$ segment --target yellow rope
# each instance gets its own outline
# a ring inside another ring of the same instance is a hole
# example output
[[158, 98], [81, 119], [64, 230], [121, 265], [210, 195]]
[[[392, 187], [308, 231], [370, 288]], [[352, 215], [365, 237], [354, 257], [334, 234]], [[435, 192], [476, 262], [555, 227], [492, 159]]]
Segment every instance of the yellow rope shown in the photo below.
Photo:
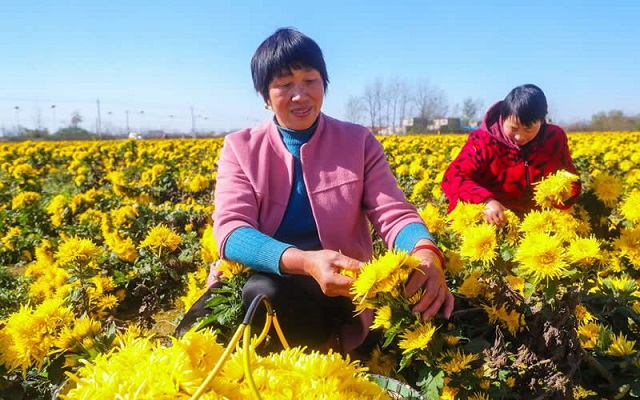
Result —
[[250, 345], [251, 332], [250, 325], [248, 325], [244, 332], [243, 343], [243, 367], [245, 375], [245, 378], [250, 388], [255, 400], [261, 400], [261, 397], [255, 385], [251, 371], [250, 364], [250, 357], [253, 350]]
[[229, 344], [220, 358], [217, 363], [205, 379], [191, 398], [191, 400], [196, 400], [200, 398], [206, 389], [209, 384], [221, 368], [224, 363], [235, 347], [244, 331], [247, 325], [241, 324], [236, 331]]
[[273, 324], [278, 336], [281, 343], [286, 350], [290, 349], [290, 347], [282, 331], [276, 315], [274, 311], [273, 316]]
[[271, 326], [272, 318], [273, 318], [271, 314], [267, 313], [267, 316], [264, 327], [260, 335], [257, 339], [255, 344], [254, 349], [262, 343], [262, 342], [266, 337]]
[[[191, 400], [196, 400], [200, 398], [233, 350], [237, 348], [242, 335], [243, 363], [243, 368], [245, 376], [253, 395], [256, 400], [262, 400], [255, 384], [251, 371], [250, 362], [250, 358], [253, 351], [264, 339], [267, 335], [272, 323], [275, 329], [281, 343], [285, 349], [289, 349], [290, 347], [282, 331], [276, 315], [271, 306], [266, 296], [260, 294], [260, 299], [256, 298], [252, 304], [251, 309], [247, 312], [247, 316], [243, 322], [237, 329], [222, 355], [216, 364], [191, 398]], [[250, 324], [255, 308], [259, 302], [264, 302], [267, 313], [265, 324], [261, 333], [258, 337], [254, 347], [251, 346], [251, 331]]]

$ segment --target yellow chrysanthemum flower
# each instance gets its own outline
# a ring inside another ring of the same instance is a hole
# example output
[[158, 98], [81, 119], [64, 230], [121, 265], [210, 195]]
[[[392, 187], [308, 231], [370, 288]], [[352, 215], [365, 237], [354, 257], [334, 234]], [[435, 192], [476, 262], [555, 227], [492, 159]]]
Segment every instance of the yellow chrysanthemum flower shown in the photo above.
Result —
[[119, 259], [127, 262], [132, 263], [137, 259], [138, 255], [135, 245], [130, 237], [123, 239], [118, 235], [117, 231], [113, 233], [107, 233], [105, 236], [105, 242], [111, 251], [117, 255]]
[[91, 318], [82, 318], [80, 319], [75, 319], [68, 325], [63, 328], [54, 342], [54, 346], [59, 349], [65, 351], [78, 351], [87, 344], [90, 342], [85, 342], [84, 339], [96, 336], [101, 332], [101, 323]]
[[584, 305], [580, 304], [579, 304], [575, 307], [574, 312], [574, 314], [576, 318], [576, 319], [579, 323], [583, 324], [591, 322], [595, 320], [595, 317], [588, 310]]
[[83, 239], [76, 237], [71, 237], [66, 240], [59, 246], [55, 256], [58, 263], [62, 266], [80, 266], [84, 267], [89, 266], [97, 266], [93, 262], [99, 254], [103, 251], [95, 245], [90, 239]]
[[602, 328], [599, 324], [593, 322], [589, 322], [584, 324], [579, 325], [577, 331], [578, 337], [580, 341], [582, 347], [588, 350], [595, 348], [597, 344], [599, 333]]
[[389, 305], [385, 305], [375, 310], [375, 317], [372, 324], [371, 329], [377, 329], [381, 328], [386, 330], [390, 328], [391, 324], [392, 311]]
[[204, 190], [209, 189], [211, 185], [211, 181], [207, 177], [200, 174], [196, 174], [189, 179], [187, 187], [187, 190], [192, 193], [197, 193]]
[[42, 301], [48, 298], [58, 297], [63, 298], [68, 294], [72, 287], [67, 284], [70, 275], [68, 271], [50, 263], [37, 277], [29, 286], [29, 295], [38, 301]]
[[22, 229], [19, 227], [11, 227], [8, 231], [7, 233], [0, 241], [5, 247], [11, 250], [15, 250], [15, 241], [20, 237], [22, 233]]
[[399, 348], [403, 350], [403, 355], [411, 351], [416, 350], [425, 349], [430, 343], [437, 328], [429, 321], [425, 322], [421, 322], [406, 330], [400, 335], [401, 339], [398, 343]]
[[627, 275], [621, 276], [609, 276], [605, 278], [598, 278], [598, 288], [602, 288], [603, 286], [611, 288], [615, 293], [620, 293], [631, 294], [636, 291], [637, 284], [635, 280]]
[[561, 242], [558, 237], [536, 232], [528, 235], [522, 240], [514, 259], [521, 264], [515, 271], [519, 276], [525, 276], [530, 277], [536, 282], [551, 279], [557, 279], [563, 276], [567, 271], [567, 263], [564, 257], [564, 250]]
[[454, 274], [458, 274], [463, 271], [464, 263], [461, 256], [458, 252], [450, 250], [446, 250], [446, 258], [448, 261], [446, 267], [448, 272]]
[[[134, 338], [115, 351], [100, 355], [90, 362], [85, 363], [76, 374], [67, 374], [76, 385], [65, 395], [61, 395], [62, 399], [89, 398], [93, 399], [120, 398], [187, 398], [194, 394], [207, 373], [215, 364], [224, 350], [209, 330], [189, 332], [180, 340], [174, 339], [171, 346], [164, 347], [149, 337]], [[221, 398], [214, 395], [219, 385], [214, 379], [212, 391], [208, 394], [209, 398]]]
[[443, 233], [445, 230], [446, 224], [445, 219], [442, 213], [439, 208], [430, 203], [428, 203], [418, 212], [431, 233], [435, 235]]
[[596, 238], [593, 236], [586, 238], [577, 237], [570, 243], [567, 252], [567, 257], [569, 262], [581, 265], [590, 265], [600, 259], [600, 247]]
[[60, 298], [50, 298], [34, 308], [30, 306], [22, 306], [19, 311], [9, 316], [0, 332], [0, 343], [3, 343], [0, 353], [0, 363], [4, 364], [10, 371], [21, 369], [24, 374], [32, 367], [42, 368], [46, 358], [51, 350], [58, 333], [63, 327], [68, 325], [73, 318], [73, 311], [66, 305], [64, 300]]
[[164, 248], [170, 251], [174, 251], [182, 241], [181, 237], [165, 225], [160, 224], [152, 228], [147, 234], [146, 238], [141, 242], [139, 247], [142, 248], [148, 247], [159, 256], [160, 256]]
[[620, 178], [606, 173], [600, 173], [594, 176], [593, 175], [592, 188], [597, 198], [601, 200], [605, 205], [610, 207], [614, 206], [621, 194], [623, 189], [623, 184]]
[[20, 164], [15, 166], [12, 173], [14, 179], [20, 180], [34, 177], [38, 176], [38, 172], [32, 165], [24, 163], [26, 164]]
[[445, 385], [443, 388], [442, 393], [440, 396], [440, 400], [455, 400], [459, 398], [457, 396], [460, 390], [457, 388], [452, 388], [448, 386]]
[[363, 265], [353, 283], [351, 288], [351, 292], [354, 296], [354, 303], [360, 303], [375, 296], [378, 292], [389, 292], [400, 284], [404, 284], [410, 273], [420, 265], [420, 260], [413, 256], [409, 256], [407, 252], [390, 250], [377, 259]]
[[591, 390], [589, 390], [583, 387], [578, 385], [579, 386], [574, 386], [572, 393], [574, 397], [573, 398], [577, 400], [597, 397], [597, 393]]
[[640, 191], [634, 190], [624, 199], [620, 205], [620, 212], [624, 218], [636, 224], [640, 223], [640, 207], [638, 206], [640, 203]]
[[204, 268], [200, 268], [195, 272], [187, 274], [187, 283], [186, 294], [178, 299], [181, 302], [183, 310], [187, 310], [191, 308], [194, 303], [202, 296], [207, 289], [207, 284], [208, 270]]
[[67, 205], [67, 196], [60, 194], [54, 197], [50, 202], [46, 209], [51, 218], [52, 224], [57, 227], [61, 226], [64, 218], [64, 210]]
[[560, 237], [564, 240], [571, 240], [576, 234], [576, 230], [578, 226], [578, 222], [571, 213], [563, 210], [551, 209], [550, 210], [532, 211], [527, 214], [519, 226], [519, 230], [526, 235], [532, 232], [539, 232], [552, 233]]
[[471, 261], [479, 261], [486, 266], [493, 264], [497, 255], [497, 249], [496, 226], [492, 224], [483, 223], [478, 225], [470, 227], [462, 234], [463, 240], [460, 249], [460, 255], [467, 258]]
[[576, 175], [564, 170], [559, 170], [554, 173], [549, 175], [544, 179], [538, 183], [534, 183], [534, 200], [542, 209], [549, 208], [555, 205], [563, 205], [566, 200], [571, 197], [572, 191], [572, 183], [579, 180], [579, 176]]
[[469, 396], [468, 399], [469, 400], [490, 400], [490, 399], [489, 395], [485, 393], [475, 392]]
[[505, 276], [505, 279], [512, 289], [519, 293], [520, 295], [524, 295], [525, 279], [514, 275], [509, 274]]
[[409, 175], [409, 166], [405, 164], [399, 164], [394, 171], [394, 174], [397, 176], [405, 176]]
[[483, 221], [484, 204], [473, 204], [461, 202], [458, 202], [454, 210], [447, 217], [450, 223], [450, 229], [460, 235], [464, 234], [467, 229]]
[[626, 335], [621, 333], [617, 335], [615, 334], [612, 335], [612, 342], [609, 347], [606, 351], [606, 354], [616, 357], [624, 357], [632, 355], [636, 353], [636, 351], [634, 348], [636, 342], [631, 340], [627, 340]]
[[231, 261], [226, 259], [222, 259], [216, 264], [216, 268], [220, 275], [226, 279], [231, 279], [237, 275], [248, 273], [251, 269], [239, 263]]
[[40, 193], [27, 191], [25, 192], [21, 192], [16, 195], [12, 200], [11, 206], [13, 210], [17, 210], [30, 205], [39, 200], [41, 197]]
[[432, 181], [428, 179], [421, 179], [415, 183], [411, 196], [409, 200], [414, 204], [419, 204], [424, 202], [428, 197], [429, 192], [429, 188], [432, 183]]
[[130, 227], [133, 221], [138, 217], [139, 213], [137, 208], [130, 205], [126, 205], [116, 209], [111, 210], [110, 214], [112, 221], [113, 225], [117, 227]]
[[463, 282], [458, 289], [458, 293], [464, 296], [471, 298], [477, 297], [482, 294], [486, 291], [487, 287], [486, 283], [482, 282], [479, 280], [482, 274], [482, 271], [473, 271], [465, 278]]
[[498, 322], [503, 327], [509, 330], [509, 331], [514, 337], [524, 326], [524, 316], [516, 310], [508, 310], [505, 305], [498, 307], [494, 305], [482, 305], [483, 309], [487, 312], [488, 317], [491, 322]]
[[213, 233], [212, 227], [211, 225], [207, 225], [203, 232], [202, 237], [200, 241], [201, 248], [201, 252], [200, 252], [202, 260], [205, 264], [209, 264], [217, 260], [219, 257], [217, 246]]
[[618, 239], [614, 239], [614, 245], [620, 256], [626, 257], [635, 267], [640, 267], [640, 226], [632, 228], [623, 228]]
[[437, 363], [438, 367], [445, 371], [446, 375], [452, 375], [471, 368], [471, 363], [479, 359], [479, 354], [472, 354], [466, 353], [459, 349], [454, 350], [448, 350], [442, 355]]

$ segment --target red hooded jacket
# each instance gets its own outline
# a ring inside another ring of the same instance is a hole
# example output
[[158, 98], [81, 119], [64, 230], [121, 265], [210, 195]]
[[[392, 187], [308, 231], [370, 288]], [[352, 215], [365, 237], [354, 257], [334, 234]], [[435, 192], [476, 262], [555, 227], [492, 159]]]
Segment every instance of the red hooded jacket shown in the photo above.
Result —
[[[509, 139], [503, 131], [500, 113], [500, 101], [488, 110], [479, 129], [471, 132], [466, 143], [457, 157], [447, 168], [441, 184], [444, 192], [449, 201], [448, 212], [452, 211], [459, 201], [477, 204], [483, 203], [490, 198], [496, 199], [507, 208], [520, 215], [534, 209], [539, 209], [534, 201], [532, 184], [561, 169], [577, 174], [576, 170], [569, 152], [566, 133], [558, 126], [544, 123], [534, 140], [521, 147]], [[576, 202], [582, 186], [579, 181], [573, 184], [572, 197], [557, 208], [568, 208]]]

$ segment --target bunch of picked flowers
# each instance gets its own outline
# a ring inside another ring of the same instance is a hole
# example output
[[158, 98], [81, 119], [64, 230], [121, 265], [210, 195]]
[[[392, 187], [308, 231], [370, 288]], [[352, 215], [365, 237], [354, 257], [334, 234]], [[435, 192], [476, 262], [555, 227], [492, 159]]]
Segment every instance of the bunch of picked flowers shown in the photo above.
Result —
[[426, 352], [437, 328], [431, 321], [424, 321], [419, 313], [414, 313], [410, 310], [420, 299], [423, 293], [421, 289], [410, 297], [405, 294], [405, 286], [412, 273], [423, 273], [419, 268], [421, 261], [405, 252], [390, 250], [378, 258], [364, 264], [355, 278], [351, 291], [357, 314], [371, 309], [374, 314], [371, 329], [381, 329], [384, 337], [383, 347], [388, 348], [392, 343], [396, 343], [403, 356], [400, 366], [404, 366], [414, 355]]

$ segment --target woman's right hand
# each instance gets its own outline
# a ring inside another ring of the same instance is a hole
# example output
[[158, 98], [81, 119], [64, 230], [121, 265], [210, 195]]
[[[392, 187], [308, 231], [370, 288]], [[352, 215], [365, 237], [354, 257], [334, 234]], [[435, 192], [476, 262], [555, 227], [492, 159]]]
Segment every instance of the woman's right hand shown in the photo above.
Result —
[[494, 199], [488, 199], [485, 203], [485, 209], [484, 207], [483, 217], [486, 222], [494, 224], [498, 226], [503, 226], [507, 222], [506, 217], [504, 212], [506, 209], [500, 202]]
[[280, 266], [281, 273], [296, 274], [302, 274], [311, 276], [317, 281], [324, 294], [331, 297], [340, 296], [351, 297], [350, 289], [354, 279], [339, 273], [342, 269], [346, 269], [354, 271], [359, 271], [362, 265], [359, 261], [332, 250], [304, 251], [294, 248], [289, 248], [282, 255]]

